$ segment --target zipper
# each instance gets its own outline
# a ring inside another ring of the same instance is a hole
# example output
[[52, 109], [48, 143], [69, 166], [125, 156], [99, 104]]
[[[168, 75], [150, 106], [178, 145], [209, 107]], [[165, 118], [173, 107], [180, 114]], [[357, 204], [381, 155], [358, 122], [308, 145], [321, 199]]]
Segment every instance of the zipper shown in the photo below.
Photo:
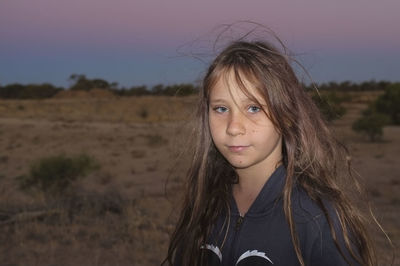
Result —
[[243, 222], [244, 217], [240, 215], [239, 216], [236, 222], [235, 229], [237, 231], [240, 229], [241, 225]]
[[239, 216], [236, 221], [234, 228], [235, 233], [234, 238], [232, 243], [233, 243], [230, 254], [230, 264], [228, 265], [235, 265], [235, 261], [234, 261], [237, 254], [238, 243], [239, 233], [240, 235], [240, 230], [244, 221], [244, 216], [239, 215]]

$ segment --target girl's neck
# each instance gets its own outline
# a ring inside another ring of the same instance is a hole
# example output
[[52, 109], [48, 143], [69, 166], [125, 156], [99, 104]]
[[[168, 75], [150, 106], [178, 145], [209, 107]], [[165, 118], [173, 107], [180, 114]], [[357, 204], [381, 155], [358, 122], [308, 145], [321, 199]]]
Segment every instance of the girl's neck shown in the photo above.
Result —
[[277, 162], [276, 164], [272, 165], [266, 169], [265, 168], [259, 169], [255, 168], [249, 169], [237, 169], [236, 171], [239, 177], [239, 182], [234, 185], [234, 190], [242, 194], [253, 195], [257, 195], [264, 185], [268, 180], [272, 174], [281, 163]]
[[255, 199], [258, 195], [265, 184], [276, 169], [282, 162], [282, 138], [278, 143], [271, 153], [263, 160], [255, 164], [245, 168], [237, 168], [236, 171], [240, 181], [232, 186], [232, 193], [238, 207], [240, 213], [244, 215], [250, 207]]
[[281, 163], [282, 162], [278, 162], [267, 169], [254, 169], [243, 171], [246, 169], [237, 169], [236, 171], [239, 176], [239, 183], [232, 185], [232, 193], [236, 203], [238, 209], [241, 216], [243, 216], [248, 210], [260, 192], [264, 185], [268, 180], [272, 174]]

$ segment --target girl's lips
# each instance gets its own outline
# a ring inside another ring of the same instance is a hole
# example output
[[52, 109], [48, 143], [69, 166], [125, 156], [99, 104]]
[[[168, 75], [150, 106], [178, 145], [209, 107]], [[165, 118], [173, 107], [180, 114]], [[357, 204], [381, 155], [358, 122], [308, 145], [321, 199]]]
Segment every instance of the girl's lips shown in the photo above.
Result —
[[229, 150], [233, 152], [239, 152], [244, 150], [250, 146], [228, 146]]

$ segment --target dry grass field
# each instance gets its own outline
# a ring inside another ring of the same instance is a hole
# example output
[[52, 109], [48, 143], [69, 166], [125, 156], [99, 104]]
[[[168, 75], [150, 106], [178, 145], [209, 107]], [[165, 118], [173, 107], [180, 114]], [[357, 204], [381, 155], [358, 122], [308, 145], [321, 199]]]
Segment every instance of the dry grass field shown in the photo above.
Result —
[[[193, 112], [194, 97], [133, 97], [129, 98], [107, 97], [61, 97], [47, 100], [0, 100], [0, 265], [159, 265], [166, 252], [169, 234], [175, 222], [186, 162], [185, 156], [176, 164], [176, 158], [190, 136], [190, 116]], [[351, 131], [351, 124], [359, 115], [368, 102], [377, 96], [372, 93], [357, 93], [352, 96], [352, 101], [345, 104], [347, 115], [333, 123], [332, 128], [350, 150], [355, 168], [362, 176], [370, 193], [375, 213], [395, 245], [395, 253], [399, 252], [400, 240], [400, 127], [385, 127], [383, 141], [372, 144]], [[22, 190], [19, 184], [21, 177], [28, 175], [32, 164], [41, 158], [63, 154], [71, 156], [84, 153], [98, 161], [99, 168], [72, 183], [69, 189], [59, 194], [49, 194], [39, 190]], [[389, 265], [391, 260], [391, 248], [382, 234], [374, 233], [382, 265]], [[394, 265], [400, 265], [400, 259], [396, 258]]]

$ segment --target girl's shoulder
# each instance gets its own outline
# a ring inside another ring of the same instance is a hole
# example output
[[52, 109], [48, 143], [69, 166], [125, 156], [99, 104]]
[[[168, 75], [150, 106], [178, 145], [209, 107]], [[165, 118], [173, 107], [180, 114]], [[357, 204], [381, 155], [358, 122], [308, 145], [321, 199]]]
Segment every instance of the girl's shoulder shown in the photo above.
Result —
[[308, 195], [304, 189], [300, 188], [296, 188], [292, 196], [292, 208], [293, 218], [296, 225], [296, 230], [300, 240], [305, 259], [312, 265], [348, 265], [341, 253], [343, 253], [347, 260], [353, 263], [353, 265], [358, 265], [352, 258], [346, 247], [344, 239], [343, 230], [338, 216], [336, 212], [334, 203], [330, 201], [326, 198], [322, 198], [319, 204]]
[[295, 221], [300, 223], [303, 222], [310, 222], [312, 221], [321, 223], [327, 222], [327, 216], [336, 221], [338, 218], [336, 214], [335, 207], [334, 203], [330, 201], [327, 197], [322, 199], [318, 202], [312, 199], [304, 189], [299, 186], [297, 186], [293, 189], [291, 207], [292, 205], [292, 212], [294, 216]]
[[330, 201], [326, 198], [322, 198], [318, 203], [310, 197], [305, 190], [297, 186], [292, 193], [292, 200], [291, 204], [293, 219], [296, 226], [296, 229], [300, 235], [307, 235], [307, 240], [320, 241], [321, 238], [328, 239], [332, 239], [331, 228], [331, 224], [336, 234], [337, 235], [342, 235], [342, 230], [339, 218], [336, 212], [334, 203]]

